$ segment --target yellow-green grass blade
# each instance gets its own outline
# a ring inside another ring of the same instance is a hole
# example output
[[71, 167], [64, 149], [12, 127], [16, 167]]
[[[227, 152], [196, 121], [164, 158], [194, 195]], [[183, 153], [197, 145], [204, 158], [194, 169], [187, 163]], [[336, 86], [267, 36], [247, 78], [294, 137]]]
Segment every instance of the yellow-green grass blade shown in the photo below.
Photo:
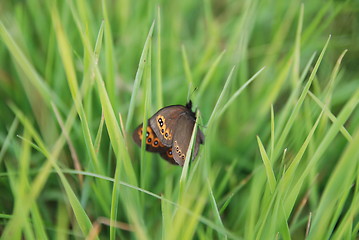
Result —
[[271, 136], [270, 140], [271, 138], [270, 145], [270, 161], [272, 165], [273, 163], [273, 158], [275, 139], [275, 123], [274, 114], [273, 103], [271, 106], [271, 113], [270, 111], [271, 115], [270, 114], [271, 118], [271, 131], [270, 138]]
[[154, 25], [155, 23], [153, 22], [144, 45], [142, 53], [140, 59], [138, 69], [136, 73], [135, 79], [134, 82], [133, 89], [130, 102], [127, 118], [126, 123], [126, 130], [129, 131], [132, 122], [134, 111], [137, 94], [140, 86], [145, 65], [145, 56], [147, 53], [147, 49], [149, 48], [150, 40], [152, 36]]
[[282, 132], [289, 117], [291, 113], [291, 110], [297, 102], [300, 91], [301, 90], [299, 86], [300, 86], [305, 79], [306, 75], [307, 76], [316, 55], [316, 53], [313, 53], [310, 58], [301, 74], [300, 79], [296, 88], [294, 88], [283, 109], [281, 112], [280, 116], [278, 116], [278, 119], [276, 127], [275, 137], [277, 138], [280, 133]]
[[[215, 115], [216, 116], [220, 115], [218, 114], [219, 110], [224, 104], [224, 97], [227, 92], [230, 85], [230, 84], [235, 67], [233, 67], [230, 72], [225, 83], [220, 95], [212, 112], [207, 123], [207, 128], [211, 129], [212, 125], [212, 123], [215, 119]], [[216, 115], [217, 113], [218, 115]]]
[[[14, 211], [20, 211], [22, 205], [26, 196], [28, 190], [29, 182], [28, 184], [29, 164], [30, 166], [31, 145], [27, 142], [23, 142], [21, 148], [19, 149], [18, 166], [18, 176], [10, 173], [15, 173], [15, 171], [11, 165], [12, 164], [6, 162], [7, 169], [10, 174], [8, 176], [10, 181], [10, 185], [12, 189], [13, 195], [15, 202]], [[35, 235], [38, 237], [42, 237], [47, 240], [47, 236], [44, 232], [44, 227], [43, 223], [37, 214], [38, 210], [35, 203], [32, 209], [31, 209], [33, 224], [28, 220], [28, 216], [23, 215], [22, 217], [26, 219], [24, 226], [24, 233], [27, 238], [31, 239], [35, 239]], [[17, 232], [14, 232], [13, 237], [15, 239], [20, 239], [20, 237], [23, 229], [19, 228]], [[25, 138], [31, 138], [29, 133], [25, 128], [23, 133]], [[14, 178], [19, 177], [16, 179]]]
[[114, 109], [118, 109], [115, 107], [117, 102], [116, 100], [116, 96], [115, 73], [114, 69], [116, 64], [114, 53], [113, 39], [112, 32], [110, 26], [110, 20], [108, 15], [107, 4], [105, 0], [102, 0], [102, 11], [104, 19], [105, 28], [104, 29], [105, 53], [105, 59], [106, 59], [105, 63], [106, 69], [105, 74], [106, 72], [105, 82], [107, 91], [111, 102]]
[[[70, 73], [74, 72], [73, 65], [67, 63], [66, 73], [71, 77], [68, 80], [69, 85], [73, 87], [72, 95], [75, 103], [75, 107], [80, 117], [82, 125], [82, 129], [84, 134], [86, 146], [89, 151], [90, 156], [93, 161], [90, 161], [91, 168], [100, 173], [104, 173], [104, 168], [98, 159], [96, 150], [93, 144], [88, 121], [81, 102], [82, 97], [86, 96], [91, 89], [95, 78], [95, 70], [97, 66], [100, 50], [101, 50], [104, 27], [103, 22], [100, 27], [96, 41], [95, 49], [91, 50], [90, 41], [86, 33], [82, 31], [81, 22], [78, 17], [73, 5], [70, 2], [70, 6], [77, 26], [80, 30], [85, 49], [85, 62], [90, 61], [86, 69], [83, 82], [82, 81], [81, 91], [78, 90], [76, 76], [74, 76]], [[100, 202], [109, 199], [109, 186], [104, 182], [99, 182], [95, 187], [100, 189], [103, 192], [97, 196], [101, 196]], [[59, 31], [56, 36], [61, 39], [61, 44], [58, 46], [65, 51], [67, 51], [66, 55], [71, 58], [69, 51], [69, 45], [67, 41], [65, 33], [63, 31]], [[52, 9], [55, 22], [61, 30], [61, 22], [57, 15], [56, 10]], [[107, 203], [102, 205], [105, 212], [109, 211]], [[69, 120], [74, 118], [75, 111], [74, 113], [73, 109], [70, 113], [71, 118]], [[62, 60], [66, 62], [66, 58]], [[70, 128], [66, 131], [70, 132]], [[88, 55], [89, 60], [86, 59]]]
[[292, 84], [294, 88], [297, 86], [300, 81], [300, 57], [301, 39], [303, 22], [304, 10], [304, 4], [302, 3], [300, 7], [300, 11], [299, 16], [297, 29], [295, 41], [293, 57], [293, 61], [292, 80]]
[[[16, 180], [17, 175], [15, 171], [11, 165], [6, 162], [5, 163], [8, 175], [9, 183], [13, 193], [14, 201], [15, 199], [15, 204], [13, 212], [18, 211], [18, 209], [21, 208], [22, 203], [23, 205], [23, 200], [24, 192], [26, 190], [27, 190], [24, 185], [23, 187], [18, 183], [21, 183], [21, 179]], [[23, 227], [18, 229], [12, 233], [12, 239], [21, 239], [22, 233], [23, 231], [23, 234], [26, 238], [31, 239], [36, 239], [33, 227], [31, 223], [31, 218], [27, 216], [21, 216], [25, 219], [24, 222], [24, 226]], [[11, 219], [11, 215], [9, 215], [8, 219]], [[25, 151], [22, 151], [21, 155], [25, 155], [22, 153]], [[3, 235], [1, 239], [4, 239]]]
[[56, 220], [56, 239], [60, 240], [64, 240], [68, 239], [68, 236], [65, 230], [67, 229], [69, 224], [70, 218], [68, 217], [68, 213], [66, 207], [66, 205], [62, 202], [58, 202]]
[[[149, 43], [149, 47], [147, 50], [147, 54], [146, 54], [144, 59], [145, 63], [145, 67], [143, 77], [144, 85], [144, 104], [143, 102], [144, 109], [143, 120], [142, 118], [143, 126], [143, 133], [145, 133], [147, 128], [147, 124], [148, 114], [151, 110], [150, 111], [151, 103], [151, 85], [152, 81], [151, 76], [151, 69], [152, 63], [151, 52], [152, 54], [151, 47], [151, 42], [152, 44], [151, 37]], [[148, 180], [149, 175], [150, 177], [151, 165], [149, 159], [150, 157], [145, 158], [146, 139], [147, 138], [143, 137], [141, 143], [141, 182], [140, 186], [146, 189], [145, 185]]]
[[161, 9], [159, 5], [157, 8], [157, 53], [156, 60], [157, 58], [156, 67], [156, 92], [157, 104], [157, 108], [159, 109], [163, 107], [163, 100], [162, 81], [162, 59], [161, 48], [162, 50], [161, 39], [162, 36], [161, 31], [161, 23], [162, 25], [161, 18]]
[[53, 152], [49, 152], [42, 140], [39, 136], [36, 131], [31, 124], [29, 120], [25, 117], [23, 113], [13, 105], [10, 106], [20, 121], [29, 132], [31, 136], [36, 142], [39, 147], [47, 158], [46, 162], [43, 166], [40, 172], [29, 188], [29, 192], [27, 195], [28, 202], [27, 200], [18, 210], [14, 212], [14, 216], [6, 227], [2, 236], [6, 239], [10, 237], [20, 229], [24, 223], [25, 218], [28, 214], [31, 208], [38, 196], [40, 192], [43, 188], [53, 166], [59, 176], [64, 187], [72, 208], [76, 217], [77, 222], [83, 234], [86, 236], [91, 228], [92, 228], [92, 224], [69, 184], [67, 180], [64, 176], [62, 172], [56, 163], [57, 157], [60, 151], [60, 146], [62, 146], [64, 141], [62, 137], [58, 142], [58, 145], [55, 145]]
[[[186, 198], [182, 204], [172, 201], [169, 199], [149, 191], [123, 181], [119, 181], [119, 184], [123, 186], [124, 188], [128, 188], [143, 193], [160, 200], [169, 204], [184, 211], [187, 215], [198, 219], [201, 223], [210, 227], [217, 231], [221, 234], [226, 235], [231, 239], [242, 239], [227, 230], [221, 227], [211, 221], [205, 217], [197, 214], [190, 209], [187, 205]], [[83, 175], [108, 181], [114, 182], [117, 180], [113, 178], [94, 173], [80, 171], [71, 170], [67, 169], [66, 171], [65, 169], [61, 172], [69, 174], [83, 174]], [[207, 194], [203, 194], [203, 199], [206, 199]], [[204, 188], [204, 192], [206, 192], [206, 188]], [[191, 196], [189, 193], [187, 196]]]
[[188, 101], [190, 97], [190, 94], [192, 94], [194, 85], [193, 80], [193, 75], [191, 70], [189, 61], [186, 49], [184, 45], [182, 45], [181, 48], [183, 66], [185, 74], [185, 78], [186, 78], [189, 89], [188, 93], [187, 100]]
[[260, 136], [257, 136], [257, 140], [259, 147], [259, 148], [264, 165], [266, 172], [267, 179], [270, 190], [272, 194], [274, 193], [277, 183], [273, 170], [273, 167], [261, 141], [259, 137]]
[[[167, 239], [167, 236], [169, 236], [171, 227], [172, 227], [171, 224], [172, 220], [171, 211], [170, 207], [168, 203], [162, 200], [161, 201], [161, 205], [162, 223], [162, 239]], [[161, 197], [163, 197], [162, 195]]]
[[[337, 121], [336, 115], [335, 117], [333, 113], [328, 109], [329, 108], [325, 106], [323, 102], [310, 91], [308, 93], [310, 97], [314, 100], [317, 105], [324, 110], [324, 112], [329, 118], [333, 123]], [[342, 125], [340, 128], [340, 131], [342, 134], [349, 142], [352, 141], [352, 137], [346, 128]]]
[[295, 120], [298, 115], [304, 101], [306, 97], [310, 87], [314, 79], [324, 55], [325, 52], [329, 43], [331, 37], [330, 36], [325, 44], [323, 49], [311, 73], [307, 83], [306, 84], [297, 102], [294, 107], [290, 116], [281, 134], [278, 139], [276, 151], [274, 154], [274, 163], [278, 156], [281, 151], [282, 153], [282, 148], [290, 130], [292, 127]]
[[326, 93], [325, 96], [325, 102], [328, 103], [330, 102], [331, 96], [335, 87], [336, 81], [340, 67], [342, 61], [344, 57], [348, 50], [344, 50], [337, 60], [335, 65], [330, 76], [330, 78], [329, 82], [323, 92]]
[[[211, 186], [209, 180], [207, 180], [207, 186], [210, 194], [210, 198], [211, 206], [213, 210], [213, 213], [215, 217], [215, 221], [218, 225], [223, 227], [224, 229], [224, 226], [219, 212], [217, 203]], [[227, 239], [227, 235], [218, 235], [218, 237], [223, 239]]]
[[308, 175], [313, 166], [315, 166], [320, 160], [320, 159], [326, 150], [330, 145], [334, 138], [340, 130], [340, 126], [342, 126], [347, 120], [359, 102], [359, 90], [357, 90], [353, 96], [349, 100], [343, 108], [338, 117], [336, 122], [333, 123], [320, 143], [308, 164], [306, 166], [303, 172], [298, 179], [295, 184], [291, 189], [287, 197], [289, 203], [294, 200], [292, 199], [296, 199], [300, 189], [305, 179]]
[[101, 119], [98, 129], [94, 143], [95, 151], [98, 154], [100, 148], [102, 136], [103, 134], [104, 122], [105, 120], [103, 116], [102, 115]]
[[180, 189], [179, 198], [181, 198], [183, 193], [184, 193], [187, 182], [187, 177], [189, 169], [189, 165], [191, 161], [192, 157], [192, 151], [196, 137], [198, 127], [198, 119], [199, 119], [198, 115], [199, 115], [197, 110], [196, 116], [197, 116], [194, 127], [192, 133], [188, 149], [186, 153], [186, 156], [180, 179]]
[[202, 96], [206, 90], [212, 78], [218, 67], [218, 66], [222, 59], [225, 52], [226, 51], [222, 51], [221, 53], [215, 60], [209, 68], [208, 72], [207, 72], [202, 81], [200, 87], [196, 96], [196, 101], [197, 103], [200, 99], [201, 101]]
[[18, 120], [15, 118], [12, 123], [9, 129], [8, 134], [7, 134], [5, 139], [1, 147], [0, 154], [0, 166], [9, 147], [13, 138], [14, 138], [15, 132], [18, 126]]
[[222, 115], [234, 101], [243, 91], [245, 89], [246, 89], [249, 84], [255, 80], [258, 76], [265, 68], [263, 67], [257, 72], [244, 84], [232, 95], [226, 103], [221, 109], [217, 116], [218, 117]]
[[81, 124], [83, 132], [85, 137], [85, 141], [91, 157], [96, 169], [100, 169], [97, 157], [95, 152], [91, 135], [89, 128], [87, 119], [81, 101], [82, 97], [78, 85], [72, 56], [72, 52], [70, 44], [64, 31], [59, 17], [57, 12], [54, 7], [51, 12], [52, 18], [54, 23], [54, 27], [56, 30], [56, 35], [58, 43], [59, 50], [65, 70], [70, 91], [78, 114], [81, 120]]
[[[111, 145], [114, 151], [116, 158], [115, 181], [113, 186], [111, 206], [111, 222], [116, 221], [118, 208], [119, 195], [120, 191], [119, 186], [119, 180], [123, 179], [134, 185], [137, 185], [137, 179], [127, 150], [125, 145], [125, 141], [121, 132], [114, 113], [101, 76], [98, 69], [96, 69], [96, 82], [103, 111], [108, 134], [109, 134]], [[139, 206], [139, 196], [137, 192], [129, 191], [125, 189], [120, 195], [122, 198], [126, 208], [126, 212], [134, 225], [136, 230], [135, 232], [138, 238], [145, 239], [147, 234], [146, 233], [145, 227], [141, 221], [142, 211]], [[110, 226], [110, 238], [115, 239], [115, 230], [112, 223]]]
[[[349, 236], [351, 235], [352, 239], [358, 232], [357, 230], [356, 232], [357, 226], [353, 226], [353, 223], [355, 223], [355, 218], [358, 214], [359, 210], [359, 205], [357, 204], [359, 201], [359, 191], [358, 187], [359, 180], [358, 167], [357, 167], [356, 174], [357, 176], [355, 184], [354, 196], [353, 197], [350, 206], [342, 220], [340, 224], [336, 229], [333, 235], [333, 239], [342, 239], [346, 238], [345, 235]], [[346, 198], [342, 198], [344, 204], [346, 200]], [[339, 210], [337, 215], [337, 217], [340, 213]], [[339, 217], [334, 218], [337, 220], [338, 218]]]
[[61, 110], [65, 109], [64, 105], [53, 91], [49, 88], [45, 82], [41, 77], [36, 71], [34, 67], [17, 44], [3, 24], [0, 20], [0, 36], [14, 58], [16, 62], [26, 76], [30, 83], [38, 90], [42, 97], [44, 102], [49, 106], [51, 101], [54, 101], [58, 105]]
[[[330, 177], [329, 181], [327, 183], [319, 205], [313, 219], [311, 229], [309, 233], [308, 239], [321, 239], [329, 237], [330, 231], [328, 231], [328, 226], [336, 209], [336, 204], [341, 197], [344, 192], [353, 186], [351, 185], [356, 181], [357, 177], [354, 173], [357, 173], [357, 167], [359, 163], [359, 150], [357, 146], [359, 145], [359, 130], [357, 130], [353, 137], [353, 141], [349, 144], [344, 152]], [[353, 214], [355, 212], [350, 212]]]
[[[298, 152], [285, 172], [281, 180], [280, 184], [283, 184], [282, 189], [289, 189], [289, 186], [295, 177], [295, 173], [297, 169], [299, 164], [302, 159], [307, 148], [309, 144], [313, 138], [315, 132], [322, 117], [324, 109], [318, 117], [315, 123], [308, 134], [304, 142]], [[289, 214], [289, 210], [285, 213]]]
[[[54, 168], [58, 174], [61, 180], [70, 202], [70, 203], [80, 227], [82, 231], [85, 235], [88, 233], [92, 226], [90, 221], [88, 217], [73, 191], [68, 182], [64, 176], [62, 172], [58, 166], [55, 160], [56, 159], [45, 147], [41, 150], [47, 155], [44, 156], [48, 157], [48, 162], [53, 165]], [[39, 143], [38, 141], [39, 146], [44, 146], [40, 139], [37, 135], [34, 129], [32, 129], [31, 125], [30, 125], [28, 120], [22, 116], [23, 117], [20, 117], [21, 113], [17, 113], [17, 115], [26, 128], [27, 127], [31, 133], [36, 135], [32, 135], [32, 137], [36, 136], [35, 139], [38, 139]], [[54, 152], [55, 155], [56, 153], [56, 146]], [[33, 184], [36, 186], [36, 183]]]
[[[87, 149], [88, 149], [92, 167], [100, 173], [104, 172], [103, 168], [98, 159], [96, 151], [93, 142], [90, 130], [89, 125], [81, 100], [84, 94], [90, 89], [91, 83], [91, 78], [90, 81], [84, 81], [82, 88], [84, 91], [84, 93], [81, 92], [78, 86], [74, 67], [71, 54], [71, 47], [69, 43], [58, 15], [57, 11], [53, 8], [51, 13], [54, 22], [54, 26], [57, 30], [56, 35], [58, 41], [58, 45], [62, 58], [63, 63], [65, 67], [68, 83], [76, 109], [81, 121], [82, 130], [84, 137]], [[108, 186], [104, 185], [104, 182], [100, 182], [97, 186], [103, 191], [102, 195], [106, 198], [110, 194], [106, 194], [109, 192]], [[87, 55], [94, 56], [89, 59], [91, 59], [90, 66], [94, 68], [96, 67], [98, 56], [99, 55], [94, 55], [90, 50]], [[103, 34], [102, 25], [101, 26], [98, 37], [97, 43], [99, 43], [102, 38]], [[96, 44], [95, 49], [95, 54], [98, 52], [102, 44]], [[84, 40], [85, 43], [90, 41], [89, 40]], [[82, 39], [87, 39], [84, 35]], [[92, 71], [92, 69], [88, 69]]]

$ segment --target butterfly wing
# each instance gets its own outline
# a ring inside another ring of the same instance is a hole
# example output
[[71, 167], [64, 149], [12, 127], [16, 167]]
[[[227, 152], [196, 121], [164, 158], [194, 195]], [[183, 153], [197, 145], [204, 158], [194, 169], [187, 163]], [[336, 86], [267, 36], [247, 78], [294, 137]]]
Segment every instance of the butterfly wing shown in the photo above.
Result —
[[173, 142], [174, 132], [178, 125], [177, 121], [181, 116], [192, 112], [184, 106], [180, 105], [172, 105], [174, 106], [169, 106], [161, 109], [156, 113], [149, 119], [149, 124], [153, 130], [156, 136], [157, 136], [164, 146], [171, 147]]
[[[158, 152], [161, 156], [162, 158], [166, 160], [170, 163], [173, 164], [177, 164], [173, 158], [172, 152], [172, 148], [171, 147], [167, 147], [162, 144], [148, 123], [146, 134], [146, 150], [150, 152]], [[135, 130], [133, 134], [133, 138], [137, 145], [141, 146], [143, 134], [143, 124], [140, 124]]]
[[[190, 115], [186, 114], [181, 116], [178, 120], [177, 125], [179, 126], [176, 130], [175, 135], [174, 133], [173, 144], [172, 148], [173, 150], [173, 157], [176, 162], [181, 166], [183, 166], [185, 161], [187, 152], [192, 134], [195, 123], [195, 119]], [[204, 136], [202, 132], [198, 129], [194, 148], [194, 152], [192, 157], [192, 161], [197, 155], [199, 150], [199, 145], [204, 142]]]
[[204, 135], [200, 129], [198, 128], [197, 132], [196, 141], [194, 148], [193, 157], [192, 155], [192, 160], [195, 159], [198, 154], [200, 144], [204, 144]]
[[146, 138], [146, 150], [152, 152], [158, 152], [167, 151], [168, 147], [165, 147], [158, 138], [152, 129], [149, 125], [149, 122], [145, 133], [143, 131], [143, 124], [140, 124], [135, 130], [133, 134], [133, 138], [136, 143], [140, 146], [141, 146], [142, 138], [144, 134], [145, 134]]
[[172, 148], [167, 148], [167, 151], [160, 152], [161, 157], [170, 163], [176, 165], [178, 165], [178, 163], [174, 160], [173, 155]]

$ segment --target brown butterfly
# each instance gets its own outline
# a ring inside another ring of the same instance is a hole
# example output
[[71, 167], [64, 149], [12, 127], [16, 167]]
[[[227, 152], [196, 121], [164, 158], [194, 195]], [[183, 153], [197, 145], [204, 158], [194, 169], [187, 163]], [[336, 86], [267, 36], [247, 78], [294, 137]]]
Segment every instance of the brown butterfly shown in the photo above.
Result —
[[[183, 166], [185, 161], [187, 152], [195, 123], [196, 119], [195, 113], [191, 110], [192, 106], [192, 102], [190, 100], [185, 106], [181, 105], [173, 105], [162, 108], [149, 119], [148, 120], [146, 132], [143, 131], [143, 124], [141, 124], [134, 130], [133, 137], [134, 141], [140, 146], [144, 132], [146, 137], [146, 150], [150, 152], [158, 152], [164, 159], [173, 164], [177, 164]], [[204, 143], [204, 136], [201, 130], [198, 128], [194, 149], [192, 160], [197, 156], [199, 149], [199, 145]]]

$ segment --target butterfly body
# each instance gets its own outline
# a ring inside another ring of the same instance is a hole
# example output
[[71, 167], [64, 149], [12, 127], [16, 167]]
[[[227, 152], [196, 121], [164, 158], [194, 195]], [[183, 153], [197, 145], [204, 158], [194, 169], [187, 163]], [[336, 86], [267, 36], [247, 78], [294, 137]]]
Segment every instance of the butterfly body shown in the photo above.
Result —
[[[161, 109], [148, 120], [146, 132], [146, 150], [152, 152], [156, 152], [160, 153], [161, 157], [173, 164], [177, 164], [183, 166], [186, 156], [196, 119], [195, 113], [191, 109], [191, 101], [186, 106], [180, 105], [174, 105], [165, 107]], [[200, 129], [198, 129], [195, 143], [194, 144], [194, 151], [192, 159], [194, 159], [198, 153], [199, 145], [204, 143], [204, 136]], [[143, 132], [143, 124], [140, 124], [135, 130], [133, 134], [133, 140], [141, 147], [141, 142], [144, 135]]]

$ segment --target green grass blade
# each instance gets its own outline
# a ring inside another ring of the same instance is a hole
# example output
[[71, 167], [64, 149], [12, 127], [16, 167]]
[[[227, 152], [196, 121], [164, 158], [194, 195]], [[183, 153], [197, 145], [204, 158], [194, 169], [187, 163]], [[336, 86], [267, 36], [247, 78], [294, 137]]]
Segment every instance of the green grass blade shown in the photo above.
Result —
[[306, 84], [288, 120], [278, 140], [277, 145], [277, 150], [274, 155], [274, 160], [277, 159], [277, 158], [279, 154], [279, 150], [280, 152], [282, 151], [282, 147], [289, 132], [297, 116], [306, 96], [313, 81], [317, 72], [323, 57], [329, 43], [331, 37], [330, 35], [315, 65], [307, 83]]
[[273, 194], [277, 184], [277, 182], [274, 174], [272, 165], [270, 161], [262, 143], [259, 137], [260, 136], [257, 136], [257, 140], [259, 147], [259, 148], [264, 165], [266, 172], [267, 177], [270, 190], [272, 194]]
[[18, 120], [16, 119], [15, 118], [11, 125], [9, 129], [9, 131], [1, 147], [0, 154], [0, 167], [4, 157], [4, 156], [7, 150], [10, 145], [11, 141], [13, 138], [15, 134], [15, 132], [18, 126]]
[[[218, 225], [223, 227], [224, 229], [224, 226], [219, 212], [216, 200], [214, 196], [214, 194], [212, 188], [211, 188], [209, 180], [207, 180], [207, 184], [209, 191], [211, 199], [211, 206], [212, 206], [215, 217], [215, 220]], [[222, 235], [224, 236], [219, 235], [219, 238], [227, 239], [227, 235]]]
[[145, 65], [145, 60], [146, 56], [149, 46], [152, 35], [155, 22], [153, 22], [144, 45], [142, 53], [140, 59], [139, 64], [134, 83], [131, 97], [130, 104], [127, 117], [126, 126], [126, 130], [128, 131], [131, 125], [134, 111], [135, 103], [137, 95], [138, 90], [140, 86], [141, 81]]
[[156, 71], [157, 75], [156, 87], [157, 107], [159, 110], [162, 106], [163, 108], [163, 100], [162, 93], [163, 95], [162, 86], [162, 59], [161, 48], [162, 50], [161, 39], [162, 36], [161, 31], [161, 9], [159, 5], [157, 8], [157, 62], [156, 67], [157, 65]]
[[104, 18], [105, 25], [104, 32], [105, 49], [106, 67], [106, 81], [105, 79], [106, 87], [107, 91], [111, 102], [113, 106], [116, 106], [116, 94], [115, 89], [116, 91], [115, 78], [115, 73], [114, 68], [116, 64], [115, 63], [114, 51], [113, 40], [112, 34], [110, 26], [110, 20], [108, 16], [107, 4], [106, 1], [102, 0], [102, 11]]

